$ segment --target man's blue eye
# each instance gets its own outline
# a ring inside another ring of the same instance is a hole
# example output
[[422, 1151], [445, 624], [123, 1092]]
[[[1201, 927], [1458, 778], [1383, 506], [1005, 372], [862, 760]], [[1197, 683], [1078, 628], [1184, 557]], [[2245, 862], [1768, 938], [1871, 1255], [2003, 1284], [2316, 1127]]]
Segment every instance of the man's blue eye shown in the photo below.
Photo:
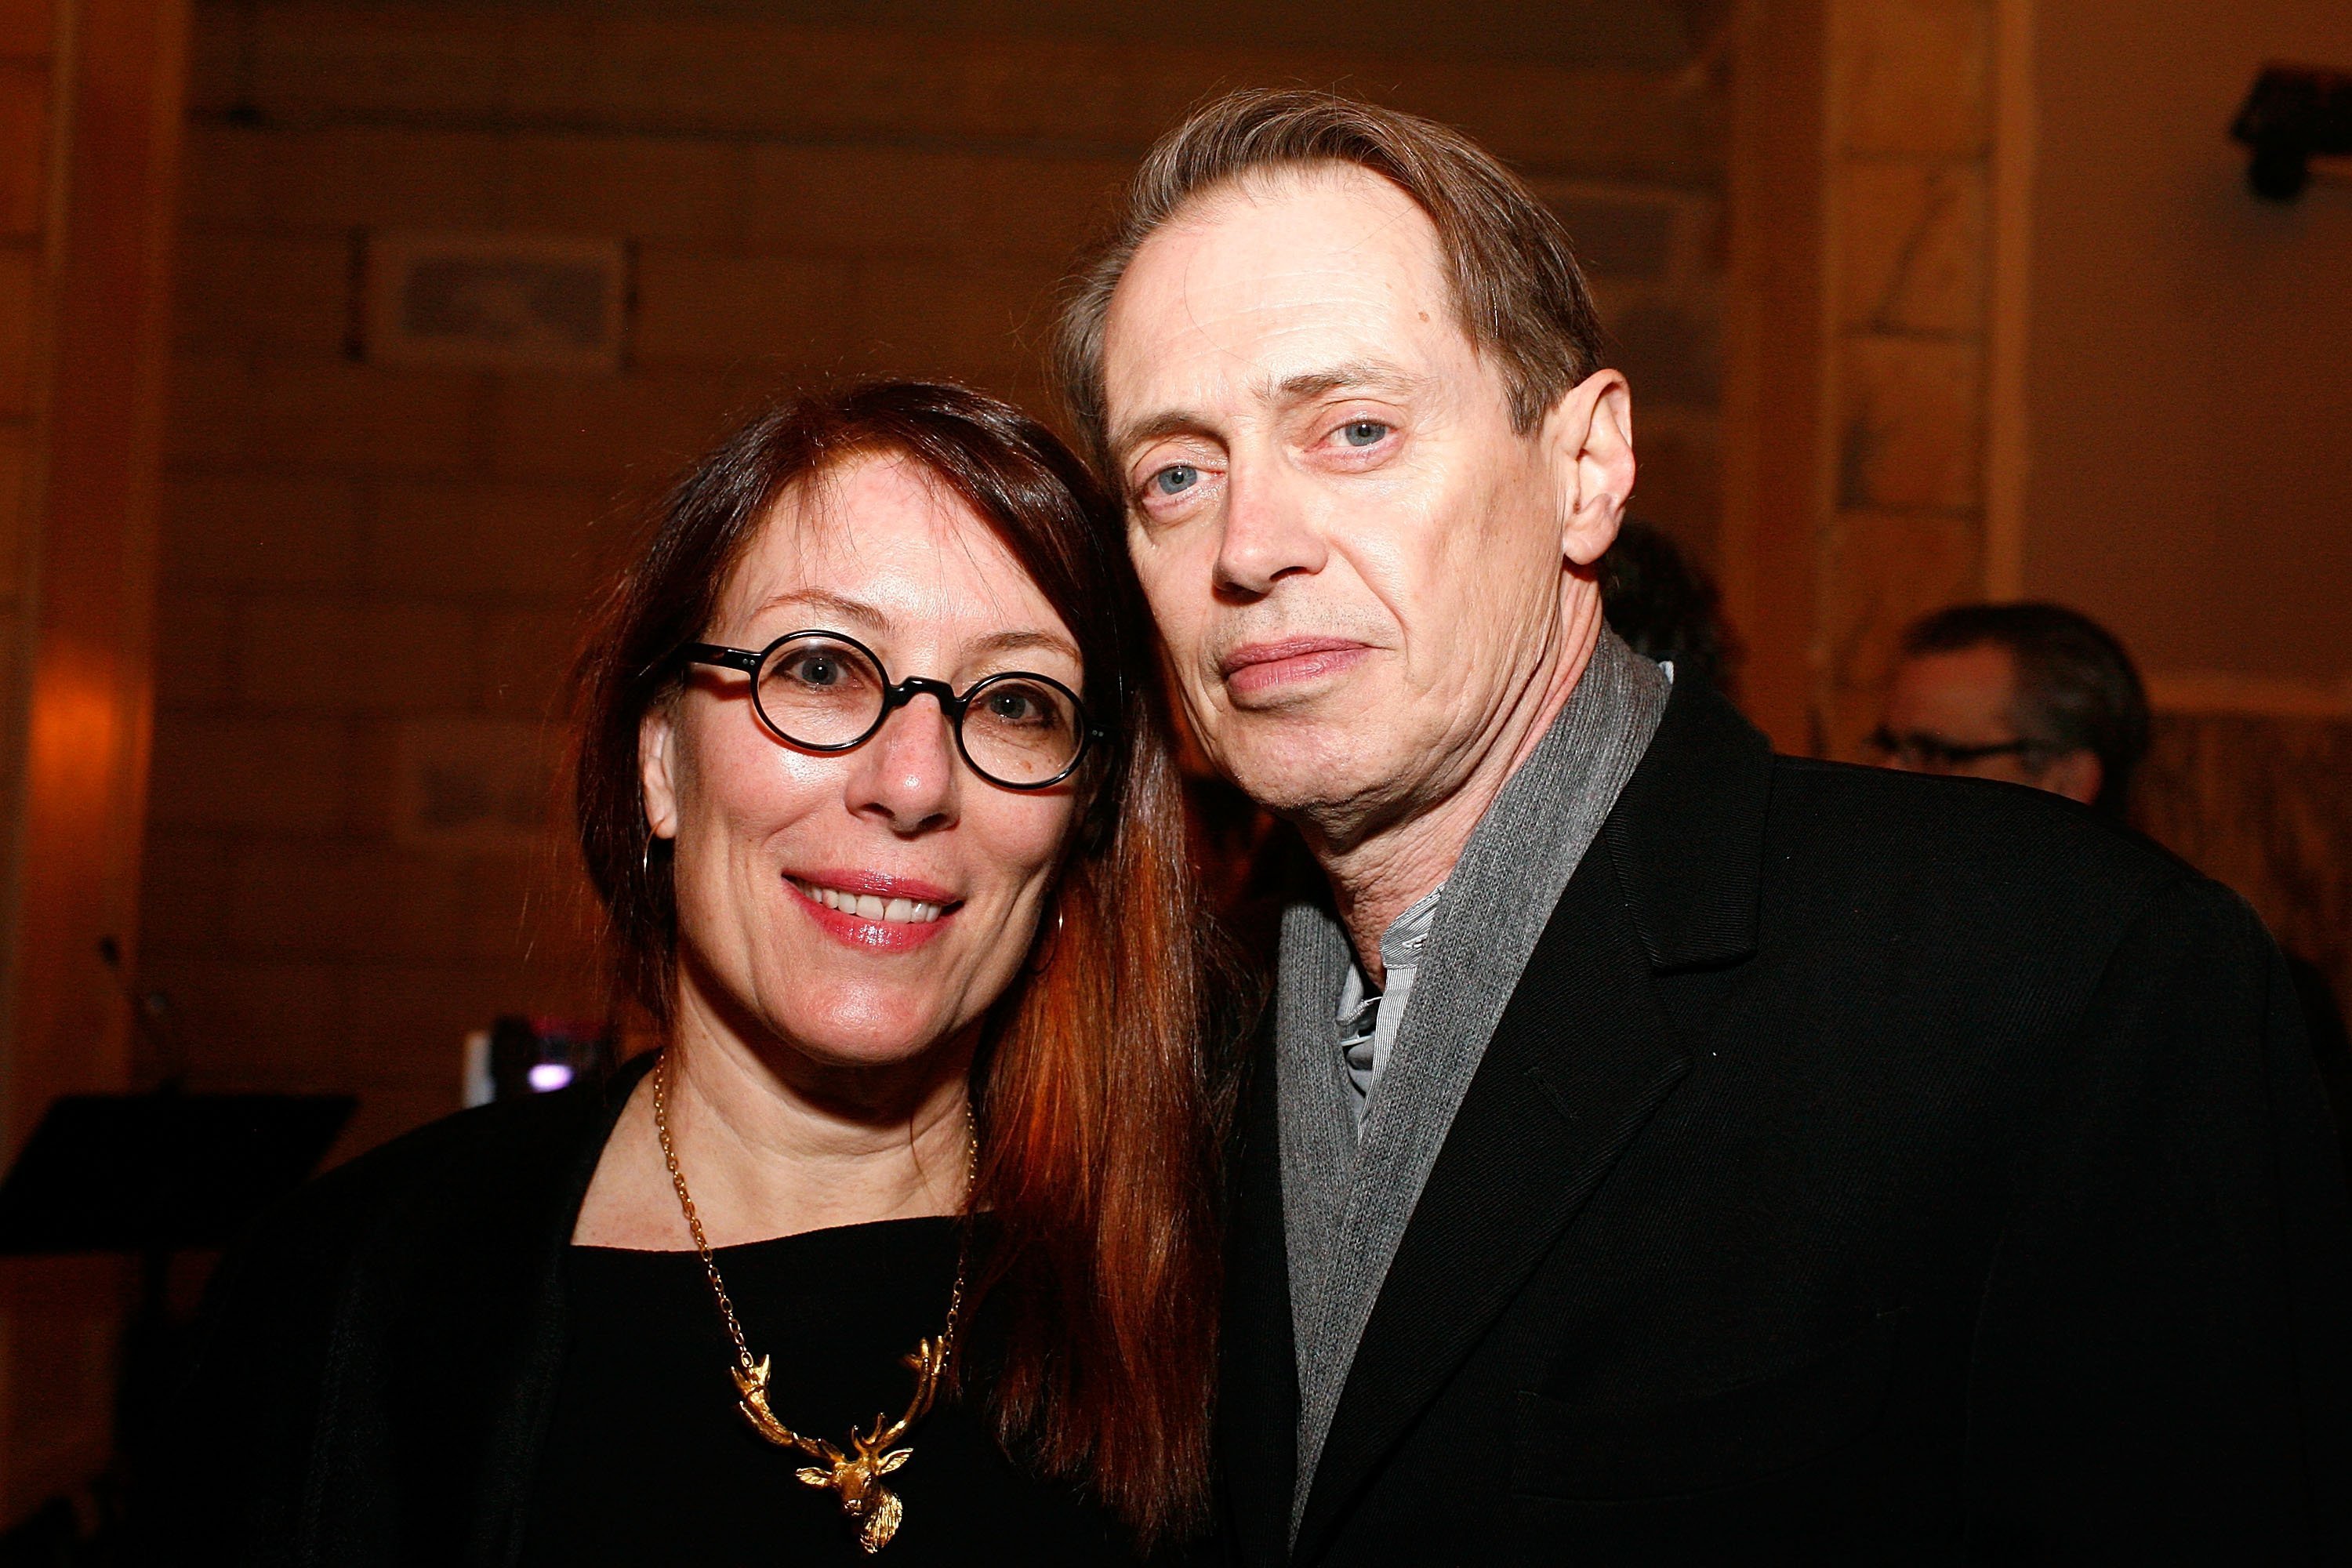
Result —
[[1360, 420], [1349, 423], [1342, 427], [1343, 439], [1351, 447], [1365, 447], [1376, 444], [1389, 433], [1391, 427], [1378, 421]]
[[1199, 471], [1189, 464], [1175, 464], [1160, 470], [1151, 477], [1151, 484], [1163, 495], [1177, 495], [1193, 487], [1199, 481]]

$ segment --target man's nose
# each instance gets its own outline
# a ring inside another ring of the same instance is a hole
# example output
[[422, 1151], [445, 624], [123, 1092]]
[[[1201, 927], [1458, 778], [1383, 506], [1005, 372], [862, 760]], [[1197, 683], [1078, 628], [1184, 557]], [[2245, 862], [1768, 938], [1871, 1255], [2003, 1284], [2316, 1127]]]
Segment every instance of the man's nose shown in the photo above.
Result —
[[1276, 461], [1234, 458], [1228, 469], [1223, 521], [1215, 567], [1217, 590], [1223, 596], [1260, 597], [1286, 575], [1320, 572], [1328, 552], [1326, 542], [1313, 523], [1303, 486]]
[[952, 726], [935, 696], [922, 692], [887, 716], [879, 730], [853, 753], [849, 805], [854, 812], [880, 819], [899, 833], [913, 833], [954, 821], [961, 783]]

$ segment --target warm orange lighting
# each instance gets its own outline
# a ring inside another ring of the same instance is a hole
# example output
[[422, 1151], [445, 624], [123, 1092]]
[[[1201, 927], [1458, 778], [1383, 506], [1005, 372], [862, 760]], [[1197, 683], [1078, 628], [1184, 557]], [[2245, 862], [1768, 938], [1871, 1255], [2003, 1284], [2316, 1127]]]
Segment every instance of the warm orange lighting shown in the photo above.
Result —
[[32, 796], [52, 806], [80, 798], [84, 810], [104, 811], [111, 803], [122, 742], [131, 718], [126, 710], [137, 687], [126, 685], [110, 655], [72, 648], [43, 661], [34, 675], [30, 716], [26, 782]]

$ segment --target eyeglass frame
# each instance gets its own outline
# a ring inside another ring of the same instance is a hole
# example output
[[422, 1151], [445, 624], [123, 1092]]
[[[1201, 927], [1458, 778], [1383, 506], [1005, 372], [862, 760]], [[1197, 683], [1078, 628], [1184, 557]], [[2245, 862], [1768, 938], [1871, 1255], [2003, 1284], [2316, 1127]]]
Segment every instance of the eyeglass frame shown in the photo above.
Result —
[[[884, 659], [858, 639], [829, 628], [809, 627], [782, 635], [757, 651], [703, 642], [686, 643], [677, 656], [686, 663], [733, 669], [751, 677], [750, 698], [759, 721], [768, 731], [795, 749], [824, 755], [845, 753], [866, 744], [887, 721], [892, 713], [926, 693], [935, 698], [954, 735], [958, 752], [975, 775], [996, 787], [1024, 793], [1048, 790], [1068, 780], [1085, 760], [1093, 742], [1108, 739], [1107, 729], [1090, 723], [1083, 700], [1065, 683], [1033, 671], [1003, 670], [981, 678], [959, 696], [948, 682], [934, 678], [908, 677], [893, 684]], [[771, 658], [786, 644], [807, 637], [822, 637], [847, 646], [869, 660], [882, 679], [882, 702], [872, 725], [853, 740], [830, 745], [813, 743], [788, 734], [768, 716], [760, 697], [758, 675]], [[1061, 771], [1044, 780], [1026, 784], [1007, 781], [982, 767], [971, 756], [964, 735], [964, 718], [973, 700], [989, 686], [1009, 679], [1023, 679], [1049, 685], [1071, 701], [1078, 740], [1071, 758]]]
[[1908, 752], [1916, 752], [1922, 771], [1947, 773], [1997, 757], [2016, 756], [2032, 767], [2034, 756], [2052, 756], [2066, 748], [2032, 738], [2020, 738], [2007, 742], [1964, 745], [1951, 743], [1920, 732], [1897, 735], [1882, 724], [1866, 738], [1866, 742], [1885, 758], [1895, 759]]

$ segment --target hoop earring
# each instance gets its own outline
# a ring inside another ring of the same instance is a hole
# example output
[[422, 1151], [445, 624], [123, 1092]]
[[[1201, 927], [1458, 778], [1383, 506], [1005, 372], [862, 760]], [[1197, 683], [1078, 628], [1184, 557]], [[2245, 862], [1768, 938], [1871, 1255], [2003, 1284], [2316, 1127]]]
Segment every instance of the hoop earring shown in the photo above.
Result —
[[1041, 975], [1050, 968], [1058, 951], [1059, 944], [1065, 927], [1065, 918], [1063, 907], [1057, 900], [1055, 910], [1055, 919], [1052, 931], [1036, 947], [1027, 966], [1027, 973], [1033, 976]]
[[652, 832], [649, 826], [645, 845], [641, 852], [641, 879], [649, 885], [651, 878], [650, 873], [650, 854], [654, 842], [660, 841], [660, 836]]

